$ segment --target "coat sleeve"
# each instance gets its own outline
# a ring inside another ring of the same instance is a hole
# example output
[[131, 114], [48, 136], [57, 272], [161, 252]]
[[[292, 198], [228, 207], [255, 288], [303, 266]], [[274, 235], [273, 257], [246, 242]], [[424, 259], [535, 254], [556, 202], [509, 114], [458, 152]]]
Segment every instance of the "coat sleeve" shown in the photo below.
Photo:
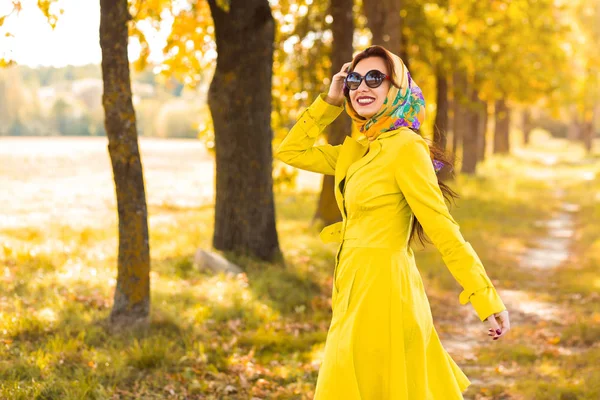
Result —
[[286, 136], [275, 152], [274, 156], [285, 163], [297, 168], [328, 175], [334, 175], [336, 162], [340, 151], [341, 145], [330, 145], [314, 146], [317, 137], [324, 129], [324, 128], [335, 120], [343, 110], [343, 107], [339, 107], [329, 104], [324, 99], [326, 94], [321, 94], [316, 99], [301, 115], [298, 120]]
[[436, 175], [433, 167], [428, 145], [420, 135], [414, 133], [407, 143], [403, 143], [400, 147], [394, 172], [397, 183], [413, 213], [422, 226], [425, 232], [440, 252], [445, 263], [453, 276], [464, 289], [459, 296], [460, 303], [464, 305], [470, 301], [481, 321], [485, 321], [491, 315], [502, 311], [506, 309], [491, 281], [487, 275], [483, 265], [478, 256], [470, 244], [464, 240], [458, 225], [449, 212], [438, 184]]

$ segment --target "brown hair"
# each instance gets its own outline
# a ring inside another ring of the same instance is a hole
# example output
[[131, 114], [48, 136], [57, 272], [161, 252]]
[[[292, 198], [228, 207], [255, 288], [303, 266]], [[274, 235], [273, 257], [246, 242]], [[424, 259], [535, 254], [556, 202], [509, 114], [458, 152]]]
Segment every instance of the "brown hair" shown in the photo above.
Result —
[[[394, 86], [399, 87], [393, 61], [383, 47], [375, 45], [369, 47], [355, 56], [350, 67], [349, 71], [353, 71], [355, 67], [361, 60], [372, 57], [380, 57], [385, 63], [389, 72], [391, 82]], [[427, 140], [431, 156], [435, 159], [444, 163], [444, 167], [439, 173], [443, 173], [446, 177], [450, 178], [454, 176], [453, 164], [449, 156], [445, 154], [444, 150]], [[427, 237], [422, 226], [415, 216], [415, 222], [410, 233], [409, 240], [411, 242], [416, 234], [422, 246], [427, 242], [432, 243]], [[437, 182], [445, 200], [453, 203], [460, 196], [442, 181], [438, 173]], [[350, 105], [349, 89], [344, 86], [344, 94]], [[415, 133], [421, 135], [420, 130], [410, 128]]]

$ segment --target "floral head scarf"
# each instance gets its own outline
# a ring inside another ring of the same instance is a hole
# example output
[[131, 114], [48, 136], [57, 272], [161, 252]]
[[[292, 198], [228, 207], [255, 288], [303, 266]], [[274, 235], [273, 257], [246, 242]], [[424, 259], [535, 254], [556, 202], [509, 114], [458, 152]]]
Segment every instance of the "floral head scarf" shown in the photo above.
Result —
[[350, 101], [345, 101], [345, 108], [359, 132], [363, 133], [368, 139], [373, 139], [382, 133], [397, 129], [401, 127], [407, 127], [415, 129], [419, 129], [425, 118], [425, 103], [422, 91], [419, 87], [412, 79], [409, 72], [401, 58], [394, 54], [386, 50], [386, 52], [393, 61], [395, 80], [400, 86], [399, 88], [392, 84], [385, 99], [381, 109], [372, 117], [368, 120], [358, 114], [354, 109]]
[[[399, 87], [392, 84], [381, 108], [376, 114], [369, 119], [366, 119], [357, 113], [348, 99], [345, 103], [345, 109], [359, 132], [365, 135], [368, 139], [373, 140], [378, 136], [383, 133], [404, 127], [412, 128], [416, 130], [420, 128], [425, 118], [425, 102], [423, 94], [420, 88], [413, 80], [407, 68], [401, 58], [385, 49], [385, 51], [393, 61], [395, 81], [401, 86]], [[438, 172], [443, 168], [444, 163], [434, 159], [432, 154], [432, 160], [435, 171]]]

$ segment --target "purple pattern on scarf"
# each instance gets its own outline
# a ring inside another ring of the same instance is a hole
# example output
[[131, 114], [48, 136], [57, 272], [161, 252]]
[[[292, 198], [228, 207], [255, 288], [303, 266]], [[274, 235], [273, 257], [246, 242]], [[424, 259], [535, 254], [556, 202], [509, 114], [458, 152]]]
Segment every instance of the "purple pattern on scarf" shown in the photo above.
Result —
[[406, 121], [402, 118], [396, 120], [390, 130], [399, 129], [397, 128], [404, 127], [408, 127], [409, 125], [407, 121]]
[[446, 164], [438, 160], [434, 159], [433, 161], [434, 169], [436, 173], [439, 172], [444, 166]]

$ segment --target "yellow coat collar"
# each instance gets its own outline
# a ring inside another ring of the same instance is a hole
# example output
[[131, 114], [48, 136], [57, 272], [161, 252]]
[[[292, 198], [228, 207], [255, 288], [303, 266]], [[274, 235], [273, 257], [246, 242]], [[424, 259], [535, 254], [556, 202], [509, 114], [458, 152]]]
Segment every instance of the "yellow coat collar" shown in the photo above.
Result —
[[359, 135], [356, 139], [348, 136], [345, 139], [337, 161], [335, 172], [335, 183], [334, 190], [335, 198], [339, 208], [342, 212], [343, 217], [346, 218], [345, 211], [343, 205], [343, 196], [340, 183], [345, 179], [345, 184], [351, 178], [353, 174], [373, 160], [379, 153], [381, 149], [381, 145], [380, 140], [397, 134], [404, 128], [386, 132], [380, 135], [370, 143], [364, 134]]
[[[334, 191], [336, 202], [345, 220], [347, 216], [344, 206], [344, 197], [341, 190], [341, 183], [345, 178], [345, 185], [354, 173], [374, 159], [379, 153], [381, 149], [381, 144], [378, 140], [398, 134], [402, 128], [400, 129], [383, 133], [370, 143], [364, 134], [359, 135], [356, 139], [351, 137], [346, 137], [339, 155], [335, 170]], [[343, 226], [343, 222], [338, 222], [324, 228], [321, 232], [320, 237], [323, 242], [340, 242], [341, 238]]]

